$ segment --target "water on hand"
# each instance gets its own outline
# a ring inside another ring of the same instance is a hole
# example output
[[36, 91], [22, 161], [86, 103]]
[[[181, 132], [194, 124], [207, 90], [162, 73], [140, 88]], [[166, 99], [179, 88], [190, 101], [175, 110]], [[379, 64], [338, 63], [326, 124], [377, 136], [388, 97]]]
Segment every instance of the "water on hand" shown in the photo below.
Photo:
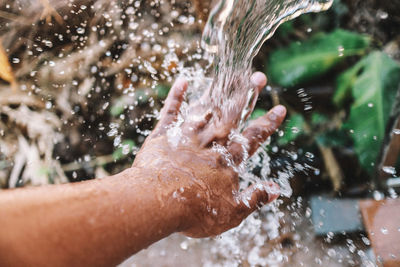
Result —
[[[183, 69], [182, 74], [192, 82], [189, 93], [189, 103], [196, 101], [195, 108], [191, 109], [191, 105], [185, 105], [182, 120], [196, 120], [203, 118], [207, 112], [212, 112], [213, 116], [210, 122], [215, 124], [218, 130], [227, 125], [234, 126], [230, 136], [246, 146], [246, 140], [239, 135], [245, 124], [247, 119], [253, 109], [258, 96], [250, 84], [250, 77], [252, 73], [252, 62], [264, 42], [271, 37], [279, 25], [304, 13], [322, 11], [328, 9], [334, 0], [221, 0], [215, 6], [211, 12], [203, 33], [202, 44], [206, 57], [210, 62], [209, 72], [206, 76], [194, 74], [192, 69]], [[243, 155], [243, 162], [238, 166], [234, 166], [240, 174], [243, 181], [243, 187], [247, 187], [249, 183], [256, 183], [267, 178], [269, 174], [269, 158], [262, 146], [254, 157], [245, 165], [248, 155]], [[291, 191], [288, 179], [291, 170], [287, 172], [280, 173], [280, 177], [277, 181], [281, 187], [283, 195], [290, 196]], [[226, 155], [227, 151], [222, 146], [214, 145], [216, 150]], [[261, 167], [261, 177], [254, 176], [252, 170]], [[175, 144], [178, 137], [174, 134], [171, 138]], [[176, 129], [171, 129], [171, 133], [177, 133]], [[229, 162], [229, 154], [226, 158]]]

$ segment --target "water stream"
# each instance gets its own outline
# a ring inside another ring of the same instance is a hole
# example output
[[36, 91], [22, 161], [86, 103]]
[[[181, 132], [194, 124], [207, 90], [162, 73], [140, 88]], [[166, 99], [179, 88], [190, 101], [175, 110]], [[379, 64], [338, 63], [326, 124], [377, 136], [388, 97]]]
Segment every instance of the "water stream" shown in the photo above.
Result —
[[[230, 135], [245, 146], [246, 139], [241, 138], [240, 132], [244, 127], [249, 116], [255, 105], [258, 96], [250, 85], [250, 77], [252, 73], [252, 61], [259, 51], [264, 42], [272, 36], [280, 24], [302, 14], [310, 12], [318, 12], [328, 9], [332, 4], [333, 0], [254, 0], [250, 1], [240, 0], [220, 0], [213, 8], [204, 29], [201, 43], [204, 50], [203, 58], [207, 58], [210, 64], [208, 73], [201, 75], [193, 74], [193, 69], [182, 69], [181, 73], [192, 83], [189, 90], [189, 105], [184, 105], [181, 120], [196, 120], [205, 116], [206, 112], [212, 112], [213, 116], [210, 123], [214, 123], [218, 129], [227, 125], [233, 125], [234, 131]], [[254, 183], [268, 179], [269, 171], [269, 158], [263, 145], [250, 160], [247, 154], [243, 155], [243, 163], [236, 167], [243, 181], [243, 188], [247, 187], [249, 183]], [[287, 197], [292, 193], [288, 180], [292, 176], [293, 166], [287, 166], [286, 171], [279, 173], [279, 178], [275, 180], [281, 185], [281, 194]], [[176, 144], [178, 123], [170, 132], [170, 138]], [[252, 173], [255, 168], [262, 168], [258, 177]], [[222, 147], [217, 145], [215, 148], [226, 155], [227, 151]], [[190, 104], [196, 101], [195, 109]]]
[[224, 122], [233, 118], [240, 118], [239, 124], [243, 123], [254, 104], [250, 99], [249, 79], [251, 72], [252, 61], [259, 51], [264, 42], [274, 34], [279, 25], [302, 14], [309, 12], [318, 12], [328, 9], [332, 4], [333, 0], [254, 0], [250, 1], [236, 0], [220, 0], [211, 12], [203, 33], [202, 46], [213, 58], [214, 65], [213, 80], [211, 87], [209, 102], [213, 109], [218, 108], [222, 111], [220, 119]]
[[[220, 0], [215, 6], [211, 12], [203, 33], [202, 44], [205, 54], [202, 58], [207, 58], [210, 63], [208, 72], [191, 68], [184, 68], [179, 72], [190, 81], [188, 103], [182, 107], [181, 120], [195, 120], [211, 111], [214, 115], [211, 122], [218, 126], [234, 122], [236, 130], [231, 134], [232, 138], [240, 139], [240, 132], [246, 124], [250, 111], [254, 108], [256, 97], [250, 85], [250, 78], [252, 71], [252, 61], [259, 51], [264, 42], [272, 36], [279, 25], [304, 13], [324, 11], [332, 5], [332, 0]], [[280, 233], [280, 221], [285, 215], [278, 206], [283, 202], [278, 200], [275, 204], [263, 207], [260, 213], [251, 215], [238, 227], [223, 234], [218, 238], [202, 241], [189, 239], [181, 241], [180, 246], [183, 250], [189, 249], [207, 251], [207, 259], [202, 260], [204, 266], [240, 266], [245, 261], [251, 266], [279, 266], [288, 255], [280, 249], [272, 248], [267, 252], [265, 244], [270, 240], [279, 239]], [[244, 157], [247, 162], [237, 168], [241, 178], [241, 188], [245, 188], [251, 183], [257, 183], [263, 180], [270, 179], [270, 159], [267, 153], [266, 144], [263, 144], [252, 158]], [[285, 166], [285, 171], [278, 172], [278, 176], [275, 180], [281, 187], [281, 195], [289, 197], [292, 191], [290, 185], [289, 180], [296, 169], [301, 171], [309, 167], [297, 164]], [[300, 201], [292, 205], [293, 214], [297, 214], [296, 218], [303, 218], [307, 214]], [[170, 132], [171, 139], [176, 139], [178, 123]], [[216, 147], [221, 153], [226, 153], [223, 147]], [[192, 110], [190, 104], [196, 101], [196, 108]], [[309, 244], [303, 246], [308, 250]], [[255, 169], [259, 170], [255, 176]], [[296, 238], [301, 239], [299, 234]], [[294, 225], [299, 222], [292, 222]]]

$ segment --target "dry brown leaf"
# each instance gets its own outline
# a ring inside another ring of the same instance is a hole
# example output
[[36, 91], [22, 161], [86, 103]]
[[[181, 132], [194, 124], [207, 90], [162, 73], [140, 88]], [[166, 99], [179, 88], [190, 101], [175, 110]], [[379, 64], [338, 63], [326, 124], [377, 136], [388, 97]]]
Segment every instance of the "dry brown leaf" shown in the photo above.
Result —
[[57, 22], [58, 23], [62, 25], [64, 22], [64, 21], [61, 16], [50, 4], [48, 0], [40, 0], [44, 8], [43, 13], [42, 11], [41, 19], [46, 19], [46, 22], [49, 23], [51, 22], [51, 18], [54, 17], [54, 18]]
[[15, 84], [15, 78], [11, 67], [9, 62], [8, 57], [1, 43], [1, 38], [0, 40], [0, 78], [12, 84]]
[[14, 90], [14, 91], [5, 90], [1, 90], [2, 88], [1, 86], [0, 88], [0, 105], [10, 105], [14, 104], [16, 105], [20, 105], [22, 104], [30, 107], [34, 107], [42, 109], [45, 108], [45, 104], [39, 99], [34, 95], [29, 95], [28, 93]]

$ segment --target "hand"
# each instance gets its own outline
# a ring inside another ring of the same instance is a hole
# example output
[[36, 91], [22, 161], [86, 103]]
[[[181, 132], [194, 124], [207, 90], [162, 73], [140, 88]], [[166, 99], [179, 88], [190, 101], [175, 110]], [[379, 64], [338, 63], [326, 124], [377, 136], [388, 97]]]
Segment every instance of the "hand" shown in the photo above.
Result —
[[[146, 140], [142, 148], [136, 157], [133, 167], [152, 170], [159, 181], [160, 191], [155, 192], [160, 200], [164, 202], [176, 201], [184, 210], [179, 230], [192, 237], [203, 237], [217, 235], [240, 224], [242, 220], [259, 207], [276, 199], [279, 194], [279, 188], [274, 182], [265, 182], [254, 185], [239, 193], [239, 180], [238, 175], [228, 163], [223, 155], [212, 149], [214, 143], [225, 146], [232, 157], [232, 161], [236, 164], [242, 162], [243, 146], [235, 142], [229, 142], [229, 134], [235, 125], [216, 126], [212, 121], [213, 114], [205, 114], [202, 119], [195, 122], [185, 121], [180, 125], [177, 135], [182, 134], [181, 142], [174, 144], [168, 137], [171, 125], [177, 119], [182, 101], [188, 85], [185, 80], [178, 80], [172, 87], [161, 113], [161, 119], [152, 133]], [[281, 124], [286, 114], [286, 109], [279, 105], [270, 110], [267, 114], [253, 121], [249, 125], [241, 134], [248, 140], [247, 151], [251, 156], [257, 149]], [[266, 83], [266, 76], [261, 73], [255, 73], [250, 79], [256, 89], [256, 98]]]

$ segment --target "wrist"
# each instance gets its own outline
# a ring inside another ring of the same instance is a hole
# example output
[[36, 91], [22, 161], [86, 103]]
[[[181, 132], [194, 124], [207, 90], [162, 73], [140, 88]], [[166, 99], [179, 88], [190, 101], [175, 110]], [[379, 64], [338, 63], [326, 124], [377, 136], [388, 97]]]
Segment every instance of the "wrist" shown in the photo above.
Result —
[[[124, 172], [129, 180], [130, 187], [132, 188], [132, 198], [133, 202], [131, 205], [136, 211], [137, 205], [142, 205], [147, 207], [154, 223], [160, 222], [161, 226], [161, 231], [168, 235], [177, 232], [183, 231], [188, 223], [188, 212], [190, 209], [189, 199], [191, 198], [188, 187], [184, 181], [186, 180], [182, 171], [172, 169], [169, 167], [149, 168], [137, 167], [133, 166]], [[137, 203], [138, 199], [144, 200], [146, 203]]]

